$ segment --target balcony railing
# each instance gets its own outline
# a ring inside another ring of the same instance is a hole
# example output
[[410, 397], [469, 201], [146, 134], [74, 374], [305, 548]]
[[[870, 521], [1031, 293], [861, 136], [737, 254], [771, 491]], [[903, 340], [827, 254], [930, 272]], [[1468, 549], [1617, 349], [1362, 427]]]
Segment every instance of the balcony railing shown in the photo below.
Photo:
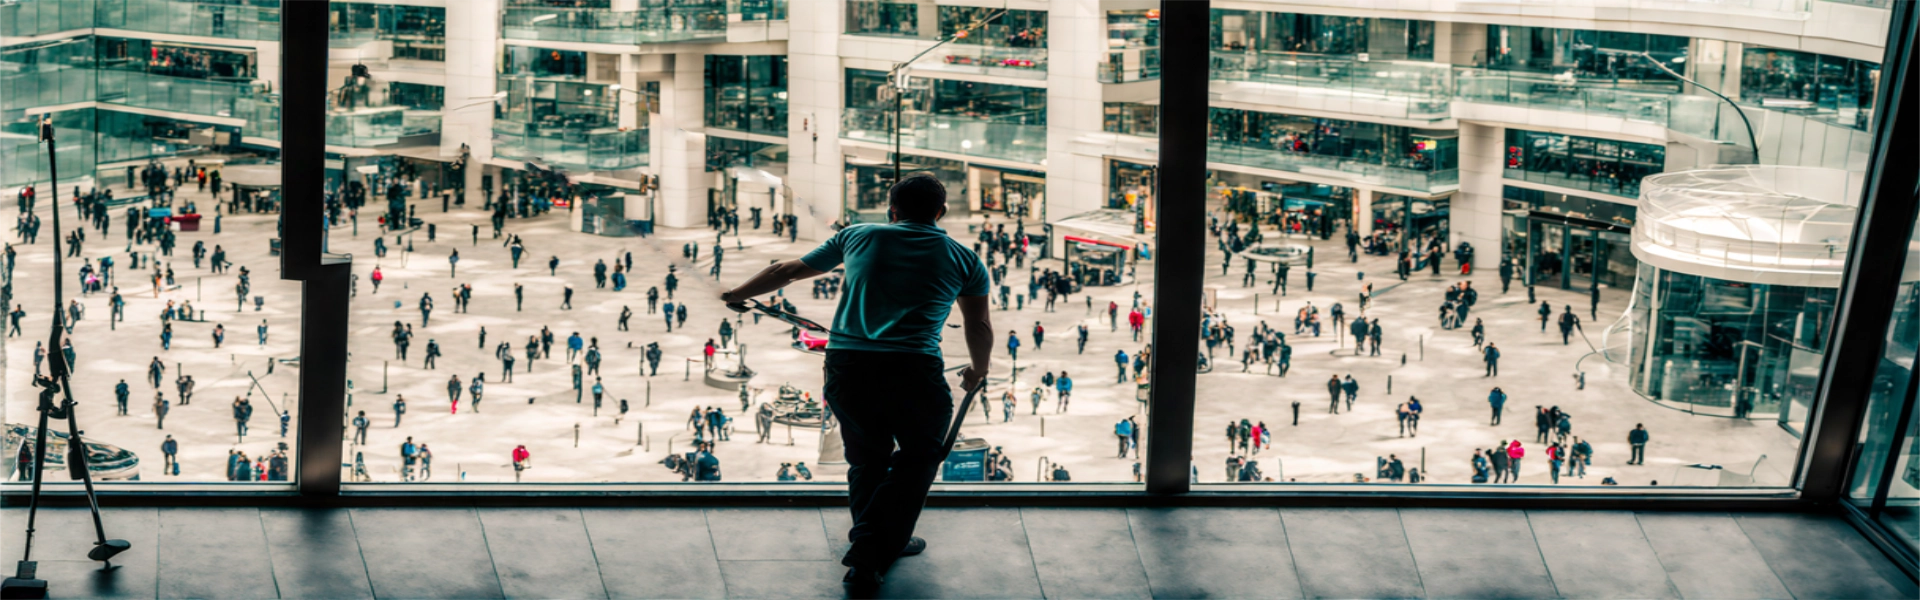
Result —
[[726, 5], [729, 21], [788, 21], [789, 0], [728, 0]]
[[[1160, 75], [1160, 55], [1159, 48], [1127, 49], [1116, 55], [1111, 53], [1108, 60], [1098, 63], [1097, 79], [1104, 83], [1123, 83], [1139, 81], [1157, 80]], [[1127, 57], [1137, 53], [1137, 62], [1128, 65]], [[1113, 58], [1121, 58], [1118, 63]]]
[[[902, 115], [901, 146], [906, 148], [1002, 159], [1034, 164], [1040, 163], [1046, 157], [1046, 129], [1044, 125], [946, 115], [906, 113]], [[875, 108], [849, 108], [843, 110], [843, 138], [891, 145], [894, 141], [890, 129], [894, 115], [892, 110]]]
[[1043, 80], [1047, 78], [1047, 48], [1020, 48], [951, 44], [935, 52], [937, 56], [922, 60], [914, 65], [915, 69], [945, 72], [966, 73]]
[[518, 160], [533, 160], [577, 170], [600, 171], [629, 169], [647, 165], [649, 160], [649, 135], [646, 129], [625, 130], [606, 128], [588, 130], [547, 128], [513, 121], [496, 121], [494, 127], [496, 156]]
[[279, 39], [280, 17], [280, 2], [276, 0], [230, 0], [223, 2], [203, 2], [188, 0], [93, 0], [97, 5], [97, 27], [124, 29], [144, 32], [270, 41]]
[[1369, 104], [1368, 114], [1414, 118], [1443, 119], [1449, 117], [1454, 78], [1450, 66], [1428, 62], [1404, 61], [1365, 61], [1351, 57], [1279, 52], [1212, 52], [1210, 78], [1219, 81], [1236, 81], [1325, 90], [1344, 94], [1356, 105]]
[[619, 44], [628, 45], [725, 38], [727, 14], [724, 7], [703, 5], [695, 8], [647, 8], [631, 11], [591, 8], [516, 7], [506, 9], [503, 18], [503, 36], [508, 39]]
[[1220, 141], [1209, 141], [1207, 161], [1321, 176], [1349, 181], [1427, 193], [1439, 192], [1458, 185], [1458, 170], [1422, 170], [1413, 168], [1392, 166], [1338, 157], [1282, 151], [1271, 147], [1239, 144]]
[[230, 0], [218, 2], [206, 2], [194, 0], [32, 0], [21, 2], [0, 2], [0, 36], [29, 36], [96, 27], [156, 33], [190, 35], [249, 40], [277, 40], [279, 35], [279, 0]]
[[1731, 130], [1721, 125], [1720, 100], [1711, 97], [1683, 94], [1654, 87], [1623, 87], [1615, 82], [1587, 81], [1541, 74], [1473, 69], [1458, 69], [1454, 79], [1459, 101], [1510, 105], [1619, 118], [1658, 124], [1671, 130], [1708, 139], [1746, 142], [1744, 130], [1736, 123]]
[[279, 94], [269, 94], [256, 92], [237, 100], [235, 105], [237, 117], [244, 121], [242, 135], [246, 137], [255, 137], [277, 141], [281, 139], [281, 98]]
[[141, 108], [220, 117], [235, 117], [235, 101], [252, 92], [252, 83], [172, 77], [140, 72], [101, 70], [97, 72], [97, 101]]

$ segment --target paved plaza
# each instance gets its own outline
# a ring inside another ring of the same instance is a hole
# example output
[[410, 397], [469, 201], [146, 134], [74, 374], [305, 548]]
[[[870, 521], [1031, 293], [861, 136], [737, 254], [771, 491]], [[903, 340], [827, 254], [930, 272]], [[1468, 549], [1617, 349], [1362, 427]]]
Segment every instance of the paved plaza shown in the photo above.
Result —
[[[777, 425], [768, 443], [757, 443], [752, 412], [787, 383], [820, 398], [820, 356], [792, 349], [787, 325], [730, 313], [715, 297], [770, 261], [799, 256], [816, 242], [789, 243], [764, 229], [723, 236], [724, 267], [718, 280], [708, 275], [716, 235], [708, 229], [667, 229], [650, 238], [613, 238], [570, 232], [565, 211], [507, 222], [506, 233], [522, 236], [528, 253], [517, 269], [473, 194], [467, 207], [442, 213], [438, 201], [419, 203], [419, 216], [436, 229], [387, 236], [388, 256], [375, 258], [376, 225], [370, 214], [332, 229], [329, 250], [354, 255], [350, 415], [364, 410], [371, 424], [366, 445], [350, 444], [346, 460], [362, 457], [374, 482], [401, 481], [399, 446], [409, 438], [432, 451], [431, 482], [513, 482], [510, 451], [525, 444], [534, 465], [520, 479], [535, 482], [679, 482], [661, 459], [691, 449], [690, 411], [718, 406], [735, 419], [731, 438], [716, 447], [726, 481], [773, 481], [781, 463], [806, 462], [816, 480], [840, 480], [845, 466], [822, 463], [820, 430]], [[1390, 258], [1365, 256], [1352, 264], [1339, 235], [1315, 242], [1315, 289], [1306, 291], [1304, 267], [1294, 267], [1287, 296], [1275, 299], [1268, 274], [1254, 287], [1241, 287], [1242, 264], [1221, 275], [1219, 250], [1210, 247], [1206, 285], [1216, 289], [1216, 312], [1236, 327], [1238, 348], [1260, 320], [1287, 332], [1294, 363], [1286, 378], [1241, 369], [1239, 359], [1221, 347], [1212, 372], [1199, 375], [1194, 458], [1200, 482], [1225, 480], [1225, 425], [1243, 418], [1273, 426], [1272, 446], [1251, 457], [1275, 481], [1344, 482], [1373, 475], [1377, 458], [1395, 455], [1435, 483], [1464, 484], [1471, 475], [1469, 452], [1518, 438], [1529, 448], [1521, 482], [1549, 484], [1544, 444], [1534, 443], [1533, 406], [1560, 406], [1596, 451], [1584, 484], [1612, 476], [1623, 485], [1710, 485], [1787, 483], [1799, 442], [1769, 418], [1747, 421], [1691, 415], [1646, 401], [1627, 387], [1624, 365], [1606, 363], [1579, 335], [1563, 346], [1557, 332], [1542, 333], [1523, 287], [1501, 295], [1496, 273], [1393, 276]], [[128, 448], [142, 455], [144, 481], [221, 481], [230, 449], [261, 457], [282, 441], [272, 409], [292, 407], [298, 366], [268, 363], [297, 356], [298, 283], [278, 280], [277, 258], [268, 254], [276, 217], [265, 214], [224, 215], [217, 235], [209, 217], [199, 232], [183, 232], [172, 264], [178, 285], [155, 292], [148, 277], [129, 266], [120, 211], [106, 240], [90, 231], [83, 255], [92, 259], [114, 252], [128, 317], [109, 330], [107, 294], [79, 297], [87, 315], [74, 330], [80, 421], [92, 440]], [[1080, 482], [1134, 481], [1135, 454], [1118, 457], [1115, 422], [1137, 414], [1152, 434], [1133, 381], [1115, 381], [1113, 353], [1137, 354], [1148, 340], [1132, 340], [1123, 321], [1136, 291], [1152, 306], [1152, 262], [1142, 262], [1136, 284], [1071, 296], [1049, 313], [1034, 305], [994, 311], [996, 383], [984, 394], [989, 419], [976, 406], [963, 432], [1000, 448], [1012, 459], [1014, 481], [1034, 481], [1046, 463], [1060, 463]], [[16, 301], [26, 308], [25, 335], [6, 340], [7, 423], [31, 423], [34, 342], [46, 338], [52, 261], [51, 201], [38, 208], [48, 228], [37, 246], [17, 245]], [[1325, 312], [1337, 301], [1353, 313], [1362, 284], [1376, 286], [1368, 316], [1385, 327], [1382, 357], [1353, 357], [1351, 341], [1325, 327], [1320, 338], [1292, 333], [1292, 315], [1309, 301]], [[753, 407], [743, 412], [738, 394], [702, 383], [701, 349], [724, 319], [734, 321], [755, 376]], [[1467, 330], [1439, 330], [1435, 316], [1445, 287], [1464, 279], [1482, 292], [1471, 316], [1485, 319], [1489, 339], [1504, 351], [1499, 378], [1487, 378]], [[564, 341], [574, 331], [599, 343], [607, 402], [595, 414], [589, 374], [577, 403]], [[1626, 310], [1628, 290], [1607, 288], [1596, 320], [1588, 317], [1586, 293], [1538, 289], [1539, 298], [1577, 309], [1591, 343]], [[661, 285], [670, 264], [676, 266], [689, 319], [669, 332], [661, 315], [647, 312], [646, 289]], [[1044, 373], [1064, 371], [1076, 380], [1071, 406], [1061, 413], [1050, 390], [1036, 413], [1028, 398]], [[159, 314], [170, 299], [205, 311], [205, 322], [174, 322], [174, 348], [161, 350]], [[594, 261], [614, 262], [631, 252], [635, 269], [624, 292], [594, 286]], [[1327, 415], [1326, 378], [1353, 374], [1361, 389], [1353, 409]], [[236, 269], [224, 275], [193, 267], [189, 250], [196, 240], [226, 248]], [[156, 355], [169, 367], [159, 390], [176, 405], [157, 429], [146, 366]], [[830, 323], [833, 301], [813, 298], [803, 282], [785, 292], [803, 316]], [[485, 372], [485, 399], [476, 410], [464, 392], [456, 413], [445, 389], [452, 375], [464, 383]], [[1412, 395], [1425, 405], [1417, 437], [1399, 436], [1393, 409]], [[1626, 466], [1627, 433], [1638, 422], [1653, 432], [1645, 466]], [[236, 307], [233, 285], [240, 266], [249, 267], [262, 307]], [[557, 337], [551, 356], [527, 363], [522, 346], [545, 326]], [[159, 446], [168, 433], [180, 442], [180, 476], [161, 475]], [[1489, 426], [1486, 394], [1496, 384], [1511, 396], [1503, 426]], [[238, 439], [230, 404], [252, 391], [251, 435]], [[512, 382], [504, 382], [493, 348], [504, 340], [518, 355]], [[398, 359], [391, 335], [396, 320], [414, 328], [407, 361]], [[193, 403], [181, 407], [172, 381], [182, 371], [198, 381]], [[656, 377], [642, 374], [643, 347], [656, 341], [665, 353]], [[960, 330], [952, 329], [944, 345], [949, 368], [966, 363]], [[112, 386], [122, 378], [134, 389], [128, 416], [116, 415]], [[456, 313], [452, 290], [463, 283], [474, 287], [470, 310]], [[1023, 339], [1017, 374], [1003, 344], [1009, 329]], [[971, 246], [975, 216], [945, 224]], [[1084, 322], [1092, 332], [1084, 354], [1076, 353], [1073, 330]], [[432, 370], [422, 365], [430, 339], [444, 352]], [[1112, 328], [1103, 314], [1108, 301], [1119, 303], [1122, 325]], [[228, 341], [216, 351], [210, 331], [224, 323]], [[1017, 402], [1009, 421], [999, 399], [1011, 389]], [[418, 307], [425, 293], [436, 306], [426, 324]], [[1035, 321], [1049, 332], [1043, 348], [1031, 339]], [[616, 327], [623, 307], [634, 311], [628, 332]], [[701, 244], [697, 262], [681, 257], [686, 243]], [[1013, 268], [1008, 283], [1023, 291], [1027, 275]], [[265, 321], [270, 331], [266, 344], [255, 343], [256, 326]], [[205, 192], [182, 193], [212, 213]], [[394, 402], [404, 396], [408, 410], [396, 425]], [[376, 293], [368, 277], [377, 266], [385, 277]], [[524, 286], [524, 308], [516, 310], [513, 285]], [[1576, 364], [1588, 374], [1585, 389], [1577, 387]], [[569, 284], [574, 291], [570, 309], [561, 307]], [[1292, 424], [1291, 402], [1300, 402], [1298, 425]], [[1039, 267], [1061, 269], [1060, 260], [1040, 260]], [[68, 207], [62, 225], [78, 225]]]

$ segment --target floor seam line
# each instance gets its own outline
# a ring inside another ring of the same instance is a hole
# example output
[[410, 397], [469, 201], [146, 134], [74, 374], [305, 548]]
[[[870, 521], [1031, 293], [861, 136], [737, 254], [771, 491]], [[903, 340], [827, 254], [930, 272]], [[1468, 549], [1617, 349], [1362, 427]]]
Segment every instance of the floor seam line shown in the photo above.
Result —
[[1739, 515], [1727, 514], [1749, 545], [1761, 559], [1761, 563], [1767, 567], [1769, 571], [1790, 597], [1799, 598], [1798, 594], [1786, 582], [1780, 575], [1768, 559], [1765, 553], [1761, 552], [1749, 533], [1745, 529]]
[[590, 555], [592, 557], [597, 575], [602, 585], [603, 595], [607, 598], [611, 599], [611, 593], [606, 584], [604, 577], [604, 571], [598, 558], [591, 530], [586, 521], [584, 511], [576, 507], [574, 509], [577, 515], [580, 519], [580, 523], [587, 538]]
[[1541, 545], [1538, 535], [1531, 522], [1532, 511], [1522, 510], [1523, 519], [1528, 526], [1530, 538], [1533, 540], [1537, 554], [1546, 573], [1550, 585], [1554, 590], [1555, 597], [1562, 598], [1567, 597], [1559, 591], [1557, 582], [1554, 578], [1551, 567], [1544, 555], [1544, 550]]
[[486, 532], [484, 522], [481, 518], [479, 509], [472, 507], [465, 508], [473, 517], [482, 537], [482, 545], [487, 551], [489, 558], [489, 564], [492, 569], [495, 579], [495, 583], [500, 592], [498, 597], [507, 598], [506, 594], [498, 573], [497, 558], [494, 554]]
[[379, 594], [371, 578], [370, 568], [366, 561], [364, 553], [364, 546], [358, 536], [357, 525], [353, 517], [353, 513], [352, 509], [348, 509], [346, 513], [350, 530], [353, 534], [354, 542], [356, 546], [356, 551], [360, 556], [362, 562], [363, 574], [367, 581], [370, 596], [374, 598], [379, 598]]
[[1428, 597], [1428, 592], [1424, 585], [1424, 576], [1418, 564], [1417, 554], [1412, 550], [1411, 538], [1406, 529], [1403, 512], [1400, 508], [1393, 509], [1396, 519], [1402, 530], [1403, 539], [1406, 543], [1409, 557], [1413, 564], [1415, 570], [1416, 582], [1420, 587], [1421, 597]]
[[1301, 598], [1308, 598], [1297, 559], [1292, 549], [1292, 542], [1285, 522], [1284, 513], [1280, 508], [1274, 508], [1276, 518], [1280, 523], [1283, 539], [1286, 543], [1290, 563], [1296, 579], [1296, 586], [1299, 590]]
[[1047, 597], [1044, 581], [1038, 569], [1038, 562], [1032, 547], [1033, 538], [1025, 523], [1025, 510], [1029, 507], [1018, 507], [1015, 514], [1019, 519], [1029, 556], [1037, 586], [1043, 599]]
[[260, 527], [267, 560], [268, 570], [276, 591], [276, 598], [285, 598], [284, 592], [278, 583], [277, 570], [274, 565], [271, 541], [265, 521], [265, 512], [255, 507], [256, 521]]

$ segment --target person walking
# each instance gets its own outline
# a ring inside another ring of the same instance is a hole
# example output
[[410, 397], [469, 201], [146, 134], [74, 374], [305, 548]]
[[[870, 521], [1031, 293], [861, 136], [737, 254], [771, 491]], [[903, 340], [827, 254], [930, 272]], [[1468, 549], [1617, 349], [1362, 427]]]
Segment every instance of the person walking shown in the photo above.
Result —
[[357, 412], [352, 424], [355, 430], [352, 444], [361, 445], [366, 444], [367, 438], [367, 430], [370, 424], [365, 411], [363, 410]]
[[1509, 455], [1506, 450], [1507, 440], [1503, 440], [1496, 447], [1487, 451], [1488, 458], [1492, 466], [1493, 483], [1508, 483], [1511, 472]]
[[156, 418], [156, 429], [164, 429], [164, 420], [170, 410], [170, 402], [164, 398], [160, 392], [156, 392], [153, 408]]
[[947, 211], [946, 189], [931, 175], [917, 174], [906, 177], [889, 190], [889, 224], [859, 224], [841, 230], [801, 259], [775, 263], [719, 298], [733, 306], [845, 265], [845, 293], [838, 302], [825, 362], [827, 403], [840, 422], [845, 443], [853, 529], [847, 534], [852, 545], [840, 562], [850, 568], [843, 580], [856, 596], [875, 593], [895, 559], [924, 552], [927, 542], [911, 535], [931, 484], [948, 451], [943, 441], [954, 411], [944, 372], [939, 343], [944, 323], [955, 301], [960, 305], [971, 364], [960, 372], [962, 389], [975, 389], [990, 370], [992, 337], [987, 274], [979, 258], [935, 224]]
[[124, 379], [123, 379], [114, 387], [118, 410], [117, 414], [123, 416], [128, 414], [128, 405], [130, 393], [130, 389]]
[[177, 460], [178, 444], [170, 435], [167, 435], [161, 445], [161, 450], [163, 454], [163, 474], [178, 475], [178, 464]]
[[1489, 392], [1488, 401], [1491, 411], [1491, 417], [1490, 426], [1500, 426], [1502, 413], [1507, 396], [1500, 387], [1496, 386]]
[[406, 411], [406, 403], [403, 395], [398, 395], [392, 406], [395, 418], [395, 424], [394, 428], [398, 428]]
[[1126, 374], [1127, 366], [1129, 362], [1127, 354], [1122, 350], [1117, 350], [1114, 359], [1117, 368], [1116, 383], [1124, 383], [1126, 379]]
[[1341, 390], [1345, 395], [1346, 408], [1350, 413], [1353, 409], [1353, 404], [1357, 398], [1358, 388], [1358, 384], [1351, 374], [1347, 374], [1345, 378], [1341, 383]]
[[1552, 310], [1548, 301], [1542, 301], [1537, 313], [1539, 317], [1541, 328], [1541, 332], [1546, 332], [1552, 316]]
[[1055, 383], [1056, 395], [1057, 400], [1056, 413], [1063, 413], [1067, 411], [1073, 387], [1073, 382], [1066, 371], [1062, 371]]
[[1627, 436], [1631, 449], [1630, 457], [1626, 464], [1633, 465], [1644, 465], [1644, 455], [1645, 447], [1650, 439], [1650, 434], [1645, 428], [1644, 423], [1637, 423]]
[[1559, 327], [1563, 340], [1563, 345], [1569, 345], [1572, 332], [1576, 329], [1580, 327], [1580, 320], [1575, 313], [1571, 313], [1571, 305], [1565, 305], [1564, 310], [1559, 319]]
[[1488, 343], [1484, 348], [1482, 352], [1484, 361], [1486, 366], [1486, 371], [1484, 377], [1498, 376], [1498, 362], [1501, 355], [1499, 351], [1494, 344]]
[[1506, 450], [1508, 458], [1510, 475], [1509, 480], [1517, 484], [1521, 471], [1521, 463], [1526, 451], [1519, 440], [1512, 440]]

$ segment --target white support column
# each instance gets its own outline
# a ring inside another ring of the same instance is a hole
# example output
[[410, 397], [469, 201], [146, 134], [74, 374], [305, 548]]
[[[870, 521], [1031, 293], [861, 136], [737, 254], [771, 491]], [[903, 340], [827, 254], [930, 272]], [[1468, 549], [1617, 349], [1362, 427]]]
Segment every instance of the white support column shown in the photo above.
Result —
[[1373, 231], [1372, 203], [1376, 195], [1375, 190], [1364, 188], [1354, 188], [1353, 202], [1352, 229], [1358, 235], [1363, 237], [1371, 235]]
[[[446, 81], [444, 92], [446, 110], [442, 113], [441, 155], [456, 156], [462, 143], [468, 144], [471, 156], [464, 183], [470, 206], [479, 207], [484, 201], [480, 187], [483, 170], [479, 165], [493, 156], [492, 132], [494, 104], [486, 99], [496, 92], [495, 62], [499, 55], [500, 0], [460, 0], [447, 6], [447, 48], [445, 65]], [[496, 181], [496, 193], [501, 188]]]
[[657, 219], [662, 227], [704, 227], [706, 216], [707, 194], [710, 183], [705, 172], [705, 135], [701, 133], [704, 119], [704, 53], [681, 53], [674, 56], [673, 79], [661, 83], [662, 104], [660, 118], [652, 123], [654, 143], [651, 161], [661, 178]]
[[1046, 191], [1043, 210], [1047, 222], [1054, 222], [1104, 207], [1107, 161], [1101, 156], [1072, 152], [1074, 139], [1084, 135], [1102, 133], [1104, 109], [1097, 65], [1106, 59], [1105, 15], [1098, 0], [1055, 0], [1048, 9], [1048, 62]]
[[838, 42], [844, 23], [844, 2], [809, 2], [804, 10], [794, 9], [789, 14], [789, 153], [787, 181], [792, 195], [787, 201], [798, 221], [798, 237], [804, 240], [821, 240], [832, 234], [829, 226], [844, 213], [844, 157], [838, 141], [840, 129], [839, 117], [844, 92]]
[[1496, 268], [1501, 257], [1504, 158], [1504, 129], [1500, 127], [1466, 122], [1460, 124], [1460, 191], [1452, 198], [1450, 210], [1450, 246], [1465, 240], [1475, 246], [1474, 263], [1475, 268]]
[[1484, 62], [1484, 57], [1479, 57], [1487, 47], [1487, 26], [1483, 24], [1469, 23], [1437, 22], [1434, 29], [1435, 43], [1435, 63], [1462, 66], [1473, 66]]

